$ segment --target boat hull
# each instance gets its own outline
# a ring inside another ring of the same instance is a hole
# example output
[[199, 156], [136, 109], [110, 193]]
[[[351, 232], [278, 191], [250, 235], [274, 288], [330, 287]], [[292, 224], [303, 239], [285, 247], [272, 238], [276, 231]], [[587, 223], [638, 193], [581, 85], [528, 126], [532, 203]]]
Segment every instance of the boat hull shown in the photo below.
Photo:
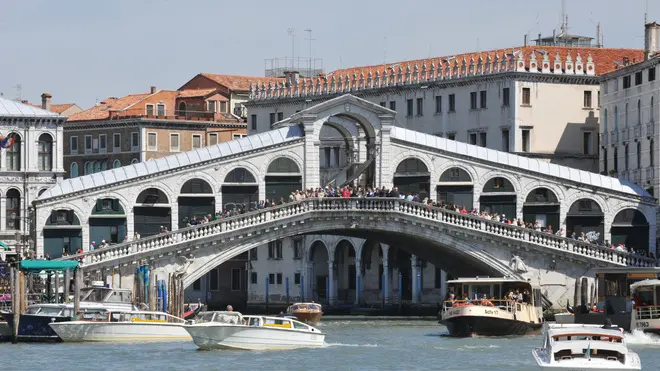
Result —
[[315, 324], [319, 323], [323, 314], [322, 312], [294, 312], [293, 314], [296, 318], [297, 320], [310, 324]]
[[[66, 322], [71, 321], [71, 317], [55, 316], [45, 316], [22, 314], [19, 318], [18, 337], [17, 341], [26, 342], [57, 342], [61, 341], [60, 337], [54, 332], [50, 326], [50, 323]], [[3, 313], [3, 316], [7, 323], [11, 331], [13, 331], [14, 316], [13, 313]]]
[[50, 325], [63, 342], [154, 342], [187, 341], [192, 339], [182, 324], [171, 323], [141, 322], [99, 322], [71, 321], [69, 322], [55, 323]]
[[11, 333], [11, 328], [7, 322], [3, 321], [1, 322], [0, 323], [0, 341], [7, 341], [11, 339], [12, 331]]
[[536, 326], [520, 321], [494, 317], [480, 316], [459, 316], [441, 320], [440, 323], [445, 325], [448, 329], [450, 336], [459, 337], [467, 337], [475, 335], [480, 336], [497, 336], [524, 335], [530, 331], [540, 328], [540, 325]]
[[578, 358], [571, 360], [565, 360], [558, 363], [549, 363], [542, 348], [535, 348], [532, 353], [535, 360], [540, 370], [554, 370], [587, 371], [624, 371], [641, 370], [641, 364], [639, 361], [639, 356], [635, 353], [630, 353], [629, 356], [633, 361], [628, 364], [617, 364], [612, 361], [600, 358], [593, 358], [590, 360], [583, 358]]
[[277, 328], [253, 327], [219, 324], [214, 324], [210, 325], [193, 325], [185, 327], [195, 343], [202, 350], [222, 349], [245, 350], [288, 350], [302, 348], [313, 348], [322, 347], [324, 343], [325, 334], [321, 333], [310, 333], [305, 331], [287, 330]]

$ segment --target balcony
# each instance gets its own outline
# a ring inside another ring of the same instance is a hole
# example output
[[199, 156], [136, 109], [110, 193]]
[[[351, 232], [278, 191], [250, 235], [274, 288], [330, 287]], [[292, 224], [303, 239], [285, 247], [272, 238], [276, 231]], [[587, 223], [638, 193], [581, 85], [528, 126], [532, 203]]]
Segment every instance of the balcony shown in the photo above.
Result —
[[609, 133], [607, 132], [605, 132], [600, 134], [600, 140], [601, 146], [607, 146], [609, 145], [608, 141], [609, 137]]
[[634, 131], [634, 139], [639, 139], [642, 135], [642, 124], [640, 123], [636, 125], [635, 125], [633, 129]]
[[137, 108], [135, 109], [131, 109], [119, 111], [109, 111], [109, 120], [115, 120], [137, 118], [143, 118], [165, 120], [176, 120], [199, 121], [215, 122], [218, 121], [235, 121], [236, 119], [231, 117], [229, 114], [217, 112], [181, 110], [148, 111], [143, 108]]
[[614, 147], [614, 145], [618, 144], [619, 140], [619, 135], [618, 131], [614, 130], [614, 131], [609, 132], [611, 140], [611, 143]]
[[651, 137], [654, 136], [655, 132], [655, 122], [652, 121], [646, 124], [646, 135], [647, 137]]
[[629, 176], [629, 180], [633, 182], [634, 183], [639, 184], [641, 181], [641, 170], [639, 169], [634, 169], [630, 171]]

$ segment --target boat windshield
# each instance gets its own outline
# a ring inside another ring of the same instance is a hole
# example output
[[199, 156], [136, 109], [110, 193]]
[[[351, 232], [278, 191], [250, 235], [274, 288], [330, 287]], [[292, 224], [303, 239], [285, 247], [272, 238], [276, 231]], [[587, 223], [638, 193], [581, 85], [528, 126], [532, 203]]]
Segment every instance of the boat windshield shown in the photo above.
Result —
[[617, 343], [622, 343], [622, 337], [614, 335], [610, 336], [606, 335], [584, 334], [563, 334], [557, 335], [552, 336], [552, 340], [561, 342], [566, 341], [578, 341], [582, 340], [582, 341], [586, 340], [603, 341]]
[[212, 322], [215, 322], [229, 324], [241, 324], [243, 323], [241, 314], [240, 313], [232, 312], [216, 312]]
[[307, 303], [303, 304], [296, 304], [291, 307], [295, 311], [312, 311], [314, 312], [321, 311], [321, 307], [319, 304], [311, 303]]
[[34, 307], [30, 307], [26, 310], [26, 314], [36, 315], [49, 316], [60, 316], [63, 308], [59, 307], [52, 307], [36, 306], [32, 306]]

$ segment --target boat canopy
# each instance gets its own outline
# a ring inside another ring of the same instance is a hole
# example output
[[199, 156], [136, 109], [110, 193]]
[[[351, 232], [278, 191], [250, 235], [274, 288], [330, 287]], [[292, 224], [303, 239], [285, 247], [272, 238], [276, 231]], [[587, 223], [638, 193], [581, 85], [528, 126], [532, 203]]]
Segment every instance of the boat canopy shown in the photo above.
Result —
[[20, 269], [24, 271], [32, 272], [51, 271], [56, 271], [73, 270], [79, 266], [79, 263], [76, 261], [66, 261], [44, 260], [22, 260], [20, 263]]
[[658, 279], [647, 279], [645, 280], [639, 281], [634, 283], [630, 285], [630, 290], [634, 291], [642, 287], [647, 287], [660, 286], [660, 280]]

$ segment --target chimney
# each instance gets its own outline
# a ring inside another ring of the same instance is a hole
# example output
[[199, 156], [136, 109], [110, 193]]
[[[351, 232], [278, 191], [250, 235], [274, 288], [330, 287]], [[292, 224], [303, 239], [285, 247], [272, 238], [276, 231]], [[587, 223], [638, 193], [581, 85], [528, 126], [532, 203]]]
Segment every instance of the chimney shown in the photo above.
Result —
[[157, 90], [156, 86], [151, 86], [150, 89], [150, 94], [155, 94]]
[[42, 101], [42, 109], [49, 111], [50, 111], [51, 107], [51, 102], [52, 96], [51, 94], [46, 92], [41, 95]]
[[646, 60], [650, 58], [655, 55], [658, 51], [658, 44], [660, 37], [660, 24], [655, 22], [645, 24], [645, 58]]
[[524, 36], [524, 46], [527, 47], [528, 45], [528, 36], [526, 33]]

